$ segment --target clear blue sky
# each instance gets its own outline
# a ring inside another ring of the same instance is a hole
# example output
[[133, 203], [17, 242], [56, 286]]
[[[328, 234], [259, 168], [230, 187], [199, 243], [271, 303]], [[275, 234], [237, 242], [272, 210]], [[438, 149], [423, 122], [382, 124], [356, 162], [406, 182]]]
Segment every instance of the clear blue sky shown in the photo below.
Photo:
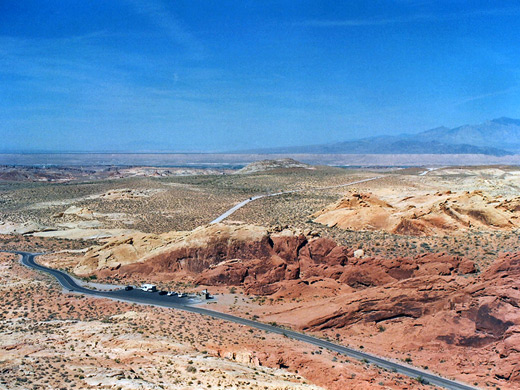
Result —
[[326, 143], [374, 135], [421, 131], [443, 125], [450, 127], [505, 116], [520, 118], [520, 3], [516, 1], [441, 0], [351, 1], [299, 1], [97, 0], [79, 1], [73, 0], [0, 1], [0, 150], [59, 150], [63, 151], [130, 150], [220, 151], [246, 148]]

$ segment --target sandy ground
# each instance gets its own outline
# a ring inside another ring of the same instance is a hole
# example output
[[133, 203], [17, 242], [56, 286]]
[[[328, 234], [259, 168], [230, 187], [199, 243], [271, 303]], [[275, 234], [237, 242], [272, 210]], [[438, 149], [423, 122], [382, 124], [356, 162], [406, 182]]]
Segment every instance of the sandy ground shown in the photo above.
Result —
[[[13, 256], [2, 256], [0, 264], [0, 389], [63, 388], [235, 388], [300, 389], [321, 387], [331, 389], [421, 389], [418, 382], [331, 353], [243, 327], [176, 311], [62, 294], [61, 289], [48, 278], [21, 267]], [[301, 193], [252, 202], [233, 215], [233, 219], [263, 226], [292, 227], [325, 235], [353, 248], [362, 247], [366, 256], [379, 255], [391, 258], [441, 251], [474, 259], [482, 269], [488, 267], [499, 252], [518, 249], [518, 235], [512, 231], [470, 232], [459, 237], [438, 234], [420, 238], [376, 231], [362, 232], [321, 225], [312, 220], [311, 215], [342, 198], [347, 191], [340, 188], [318, 191], [312, 189], [376, 176], [384, 171], [347, 170], [336, 168], [318, 168], [314, 170], [293, 170], [245, 175], [205, 175], [178, 177], [156, 175], [148, 169], [125, 172], [126, 178], [62, 186], [54, 183], [22, 184], [0, 183], [0, 198], [7, 207], [0, 212], [2, 243], [6, 248], [43, 250], [82, 249], [94, 243], [84, 239], [96, 239], [98, 245], [103, 237], [138, 231], [161, 233], [173, 230], [188, 230], [205, 223], [240, 201], [256, 194], [303, 188], [310, 189]], [[415, 340], [427, 333], [431, 324], [402, 318], [385, 324], [383, 331], [377, 324], [355, 324], [345, 328], [322, 330], [320, 335], [360, 349], [406, 361], [486, 387], [508, 389], [507, 383], [491, 376], [500, 361], [483, 361], [476, 349], [463, 348], [446, 350], [443, 343], [418, 344]], [[509, 167], [447, 167], [419, 176], [424, 169], [384, 170], [385, 178], [358, 186], [351, 190], [372, 193], [389, 202], [401, 201], [404, 196], [423, 196], [440, 191], [484, 191], [491, 196], [507, 198], [518, 194], [520, 189], [520, 170]], [[305, 320], [302, 305], [314, 302], [316, 312], [331, 299], [348, 292], [346, 288], [317, 283], [307, 296], [248, 297], [227, 287], [209, 287], [218, 296], [213, 308], [250, 318], [297, 327]], [[81, 254], [66, 253], [52, 256], [52, 266], [71, 269]], [[164, 288], [175, 289], [175, 283], [164, 282]], [[434, 318], [437, 326], [442, 326], [444, 318]], [[14, 229], [20, 229], [26, 235], [14, 235]], [[127, 284], [126, 279], [114, 283]], [[43, 237], [31, 237], [32, 232]]]
[[65, 294], [48, 277], [22, 267], [14, 255], [0, 255], [0, 296], [3, 314], [0, 324], [0, 388], [11, 389], [67, 388], [120, 389], [162, 388], [183, 389], [213, 388], [220, 389], [316, 389], [320, 387], [331, 389], [396, 389], [421, 388], [416, 381], [398, 375], [382, 371], [359, 362], [274, 335], [213, 319], [173, 310]]

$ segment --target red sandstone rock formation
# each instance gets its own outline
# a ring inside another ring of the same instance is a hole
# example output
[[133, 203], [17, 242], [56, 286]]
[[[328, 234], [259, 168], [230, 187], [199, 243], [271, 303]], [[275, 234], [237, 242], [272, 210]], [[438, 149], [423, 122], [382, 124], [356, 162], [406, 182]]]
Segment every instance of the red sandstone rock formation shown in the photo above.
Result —
[[[392, 338], [388, 348], [409, 343], [403, 335], [414, 332], [414, 344], [456, 351], [470, 349], [480, 356], [481, 361], [492, 362], [494, 379], [520, 385], [520, 253], [502, 255], [482, 275], [467, 277], [476, 271], [472, 262], [464, 258], [442, 254], [424, 254], [413, 257], [386, 259], [378, 257], [354, 258], [352, 249], [339, 245], [327, 238], [311, 238], [301, 234], [256, 232], [254, 236], [226, 232], [219, 226], [217, 235], [205, 238], [204, 243], [165, 245], [141, 261], [115, 267], [105, 268], [98, 272], [121, 276], [139, 274], [150, 280], [180, 279], [187, 277], [204, 285], [242, 286], [247, 293], [280, 296], [297, 296], [310, 289], [327, 289], [333, 292], [326, 297], [315, 301], [310, 300], [286, 311], [279, 309], [280, 321], [297, 328], [310, 330], [345, 329], [362, 324], [391, 326], [393, 334], [401, 338]], [[93, 252], [88, 259], [96, 258]]]
[[217, 235], [206, 239], [205, 245], [175, 245], [147, 256], [145, 260], [116, 267], [105, 268], [98, 272], [103, 275], [116, 273], [121, 276], [138, 274], [144, 275], [149, 279], [178, 279], [182, 277], [189, 277], [197, 283], [207, 285], [242, 285], [248, 293], [267, 295], [275, 293], [288, 281], [295, 280], [307, 283], [323, 279], [330, 279], [357, 289], [384, 285], [401, 280], [423, 276], [456, 275], [460, 273], [467, 274], [475, 271], [473, 263], [460, 257], [441, 254], [425, 254], [410, 258], [384, 259], [379, 257], [365, 258], [354, 258], [352, 249], [338, 245], [332, 240], [320, 237], [309, 238], [302, 234], [292, 235], [285, 232], [281, 234], [270, 234], [266, 232], [252, 240], [229, 239], [229, 235]]

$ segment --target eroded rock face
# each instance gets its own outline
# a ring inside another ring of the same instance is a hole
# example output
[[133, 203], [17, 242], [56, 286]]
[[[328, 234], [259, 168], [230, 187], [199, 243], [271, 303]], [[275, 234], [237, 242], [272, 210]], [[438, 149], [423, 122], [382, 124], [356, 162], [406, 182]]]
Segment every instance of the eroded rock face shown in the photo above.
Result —
[[[338, 308], [334, 309], [335, 315], [325, 315], [320, 319], [316, 319], [308, 326], [322, 328], [334, 326], [345, 326], [358, 319], [377, 322], [401, 316], [417, 318], [427, 314], [449, 311], [455, 313], [460, 318], [470, 319], [475, 325], [475, 332], [494, 340], [505, 335], [512, 326], [520, 325], [520, 253], [516, 254], [506, 254], [497, 259], [496, 263], [480, 276], [471, 279], [458, 277], [454, 271], [474, 271], [467, 261], [444, 255], [424, 255], [411, 259], [387, 260], [377, 264], [373, 263], [375, 259], [367, 259], [374, 264], [368, 267], [361, 264], [349, 263], [340, 279], [341, 282], [356, 284], [362, 283], [364, 288], [349, 294], [350, 298], [342, 304], [343, 321], [338, 322]], [[329, 324], [330, 318], [334, 318], [335, 325]], [[468, 339], [461, 343], [471, 343]], [[363, 273], [363, 269], [372, 271]], [[398, 266], [401, 261], [402, 267]]]
[[472, 230], [508, 230], [519, 227], [520, 197], [505, 199], [492, 196], [481, 191], [453, 193], [449, 191], [432, 194], [408, 196], [401, 199], [393, 199], [388, 202], [371, 193], [361, 193], [351, 192], [335, 203], [316, 213], [312, 216], [316, 222], [332, 227], [357, 230], [378, 230], [405, 235], [424, 236], [448, 233], [452, 234]]
[[166, 236], [153, 236], [140, 235], [109, 243], [102, 247], [89, 251], [76, 270], [81, 272], [89, 269], [102, 275], [116, 274], [120, 276], [140, 274], [150, 280], [159, 279], [176, 279], [187, 276], [199, 284], [210, 285], [242, 285], [248, 293], [268, 295], [275, 293], [288, 281], [295, 280], [308, 283], [327, 278], [359, 289], [383, 285], [405, 279], [422, 276], [452, 275], [475, 272], [473, 263], [460, 257], [438, 254], [421, 255], [413, 258], [384, 259], [379, 257], [355, 258], [353, 249], [338, 245], [331, 239], [320, 237], [310, 237], [300, 233], [287, 231], [271, 233], [264, 228], [245, 225], [219, 224], [197, 229], [188, 233]]
[[[414, 341], [423, 345], [434, 344], [439, 341], [446, 343], [450, 347], [470, 348], [488, 361], [498, 361], [494, 370], [495, 379], [503, 379], [520, 385], [520, 253], [502, 255], [496, 260], [495, 264], [478, 277], [472, 278], [464, 278], [452, 275], [421, 275], [420, 269], [412, 269], [413, 274], [398, 281], [390, 281], [382, 285], [341, 295], [317, 306], [308, 306], [290, 313], [296, 318], [303, 318], [298, 325], [301, 329], [320, 330], [345, 327], [358, 323], [373, 323], [400, 328], [402, 335], [416, 326], [427, 328], [421, 333], [421, 339]], [[443, 267], [452, 267], [451, 261], [445, 261]]]
[[[280, 318], [291, 318], [286, 322], [295, 328], [322, 331], [345, 328], [362, 324], [371, 324], [392, 327], [395, 334], [404, 335], [418, 328], [423, 329], [414, 341], [420, 345], [443, 345], [447, 348], [471, 348], [481, 354], [483, 359], [498, 359], [493, 375], [498, 379], [520, 384], [520, 350], [518, 346], [520, 330], [520, 253], [502, 255], [483, 274], [470, 277], [465, 275], [475, 273], [474, 263], [464, 258], [443, 254], [423, 254], [413, 257], [389, 259], [378, 257], [355, 257], [353, 249], [339, 245], [327, 238], [306, 236], [297, 232], [284, 231], [273, 233], [263, 228], [223, 224], [199, 229], [169, 239], [162, 237], [154, 243], [159, 245], [139, 259], [132, 247], [143, 241], [150, 245], [150, 236], [109, 245], [89, 251], [82, 264], [95, 265], [94, 273], [124, 276], [140, 275], [149, 280], [191, 280], [203, 285], [243, 286], [246, 293], [293, 297], [304, 291], [326, 289], [333, 292], [326, 297], [290, 308], [290, 312], [279, 311]], [[134, 256], [126, 265], [120, 256]]]
[[136, 272], [148, 275], [155, 273], [173, 273], [181, 270], [196, 273], [218, 262], [239, 256], [243, 253], [255, 253], [255, 248], [262, 248], [261, 241], [267, 239], [267, 229], [260, 226], [216, 224], [208, 226], [201, 227], [189, 232], [171, 232], [159, 235], [140, 233], [120, 237], [109, 240], [105, 245], [91, 248], [81, 260], [75, 269], [76, 274], [85, 275], [97, 272], [104, 272], [128, 266], [128, 271]]
[[[454, 275], [462, 272], [466, 274], [475, 272], [473, 263], [463, 258], [440, 254], [419, 255], [413, 258], [401, 258], [389, 260], [375, 257], [360, 259], [354, 257], [352, 249], [337, 245], [331, 240], [324, 238], [316, 238], [308, 240], [301, 236], [295, 237], [290, 242], [286, 237], [282, 238], [283, 245], [279, 245], [279, 238], [273, 235], [271, 239], [273, 246], [266, 257], [252, 260], [243, 260], [238, 264], [224, 264], [202, 272], [197, 279], [197, 283], [210, 285], [221, 284], [230, 284], [229, 281], [240, 281], [248, 293], [259, 294], [272, 294], [279, 290], [285, 281], [298, 280], [309, 283], [322, 279], [330, 279], [346, 284], [356, 289], [364, 289], [369, 287], [380, 286], [401, 280], [423, 276]], [[280, 254], [275, 252], [274, 248], [283, 248]], [[239, 275], [244, 276], [241, 281]]]

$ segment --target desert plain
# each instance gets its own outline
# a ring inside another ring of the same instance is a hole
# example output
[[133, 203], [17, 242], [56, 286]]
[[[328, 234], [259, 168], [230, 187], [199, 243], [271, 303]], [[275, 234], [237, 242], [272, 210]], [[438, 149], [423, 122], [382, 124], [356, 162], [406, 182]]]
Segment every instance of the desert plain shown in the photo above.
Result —
[[[383, 357], [409, 364], [482, 389], [516, 389], [520, 388], [520, 168], [515, 166], [460, 166], [348, 168], [310, 165], [287, 160], [257, 162], [245, 167], [171, 168], [149, 166], [61, 167], [1, 166], [0, 171], [0, 250], [45, 253], [36, 259], [46, 266], [64, 270], [95, 287], [98, 283], [119, 286], [155, 283], [160, 290], [194, 292], [207, 289], [216, 299], [202, 304], [212, 309], [304, 332]], [[0, 389], [226, 389], [434, 389], [419, 378], [409, 377], [277, 335], [183, 311], [92, 297], [67, 292], [50, 276], [24, 267], [13, 253], [0, 253]], [[280, 194], [252, 200], [218, 224], [210, 222], [240, 202], [264, 194]]]

